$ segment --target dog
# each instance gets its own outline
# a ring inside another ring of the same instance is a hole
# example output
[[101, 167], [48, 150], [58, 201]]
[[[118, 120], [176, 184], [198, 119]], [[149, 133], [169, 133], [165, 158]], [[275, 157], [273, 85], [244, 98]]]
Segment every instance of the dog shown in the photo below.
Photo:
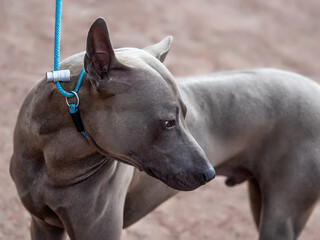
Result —
[[87, 139], [79, 135], [68, 112], [64, 97], [58, 92], [54, 84], [42, 81], [33, 88], [24, 101], [19, 114], [14, 134], [14, 150], [10, 166], [10, 173], [16, 185], [21, 202], [32, 215], [31, 232], [32, 239], [64, 239], [66, 234], [72, 239], [109, 239], [113, 240], [120, 239], [123, 223], [123, 216], [125, 197], [134, 172], [133, 166], [177, 190], [190, 191], [212, 180], [216, 175], [204, 152], [187, 129], [185, 121], [186, 108], [170, 73], [161, 62], [164, 58], [172, 40], [171, 36], [159, 45], [150, 46], [145, 50], [126, 48], [113, 50], [105, 21], [100, 17], [93, 24], [88, 32], [86, 53], [82, 53], [65, 60], [61, 65], [61, 69], [68, 68], [71, 72], [71, 82], [64, 85], [65, 89], [72, 90], [72, 85], [76, 83], [77, 76], [84, 65], [86, 76], [78, 94], [81, 102], [79, 107]]
[[[21, 201], [32, 215], [31, 236], [35, 239], [63, 239], [66, 231], [71, 239], [120, 239], [121, 228], [130, 226], [180, 190], [192, 190], [211, 180], [215, 174], [207, 159], [215, 166], [216, 174], [227, 177], [226, 184], [230, 187], [248, 180], [251, 209], [261, 240], [297, 239], [319, 198], [320, 181], [318, 151], [320, 104], [317, 100], [320, 88], [316, 82], [297, 74], [273, 69], [263, 69], [225, 72], [175, 79], [162, 64], [171, 46], [172, 38], [168, 37], [157, 44], [142, 49], [128, 48], [112, 50], [107, 27], [101, 18], [92, 25], [88, 35], [86, 53], [77, 54], [63, 61], [61, 67], [71, 69], [73, 82], [84, 64], [87, 75], [79, 94], [81, 103], [79, 107], [88, 138], [88, 142], [76, 132], [66, 110], [61, 107], [64, 101], [53, 86], [42, 81], [28, 95], [19, 114], [14, 137], [14, 152], [11, 163], [10, 172], [16, 184]], [[71, 84], [65, 84], [68, 90], [72, 89]], [[160, 124], [157, 129], [153, 124]]]

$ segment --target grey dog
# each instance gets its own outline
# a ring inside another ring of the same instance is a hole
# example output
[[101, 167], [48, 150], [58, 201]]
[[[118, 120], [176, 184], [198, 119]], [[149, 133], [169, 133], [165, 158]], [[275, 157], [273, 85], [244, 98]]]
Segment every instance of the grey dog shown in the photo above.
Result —
[[[119, 239], [123, 225], [123, 213], [125, 198], [133, 176], [133, 166], [162, 181], [169, 186], [178, 190], [192, 190], [212, 180], [215, 176], [215, 172], [204, 152], [186, 128], [185, 119], [186, 109], [171, 74], [157, 58], [164, 59], [169, 44], [151, 46], [145, 50], [138, 50], [132, 48], [113, 50], [105, 21], [99, 18], [92, 26], [88, 33], [86, 53], [72, 57], [61, 64], [61, 68], [68, 68], [73, 74], [71, 83], [64, 87], [70, 91], [83, 64], [87, 75], [79, 92], [81, 102], [79, 107], [88, 140], [79, 135], [68, 112], [64, 97], [58, 92], [54, 84], [42, 81], [29, 93], [21, 108], [14, 134], [14, 151], [11, 163], [11, 175], [15, 182], [21, 200], [32, 216], [31, 234], [33, 239], [62, 239], [66, 231], [71, 239]], [[166, 42], [172, 42], [169, 37]], [[155, 58], [150, 53], [156, 54]]]
[[92, 26], [88, 34], [86, 53], [77, 54], [62, 62], [61, 67], [71, 69], [72, 81], [64, 87], [70, 91], [83, 65], [87, 73], [79, 94], [81, 103], [80, 108], [88, 140], [77, 133], [68, 112], [64, 107], [64, 100], [52, 84], [42, 81], [30, 92], [21, 108], [14, 135], [14, 149], [10, 170], [22, 202], [32, 216], [31, 234], [33, 239], [63, 239], [66, 231], [71, 239], [120, 239], [122, 227], [131, 225], [180, 190], [192, 190], [214, 179], [215, 173], [207, 159], [216, 167], [216, 173], [227, 177], [226, 184], [232, 186], [248, 180], [252, 213], [260, 234], [260, 240], [297, 239], [319, 198], [320, 186], [320, 161], [318, 157], [320, 138], [320, 103], [318, 99], [320, 87], [316, 82], [294, 73], [268, 69], [226, 72], [203, 76], [175, 79], [162, 63], [171, 45], [172, 38], [168, 37], [157, 44], [142, 49], [130, 48], [112, 49], [106, 25], [103, 19], [98, 19]]

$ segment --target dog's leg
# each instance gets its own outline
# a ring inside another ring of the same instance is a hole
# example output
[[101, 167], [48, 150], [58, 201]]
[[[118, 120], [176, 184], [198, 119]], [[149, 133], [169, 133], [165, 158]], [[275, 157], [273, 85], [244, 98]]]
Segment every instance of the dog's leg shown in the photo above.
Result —
[[128, 227], [143, 217], [154, 209], [169, 198], [176, 194], [177, 191], [169, 187], [160, 181], [156, 179], [151, 177], [144, 172], [138, 171], [136, 168], [133, 179], [128, 191], [125, 202], [124, 211], [124, 223], [123, 228]]
[[[319, 161], [314, 157], [318, 153], [309, 149], [304, 149], [304, 151], [295, 151], [287, 158], [277, 161], [281, 164], [270, 166], [269, 170], [264, 172], [259, 182], [263, 199], [260, 223], [260, 240], [296, 240], [300, 234], [319, 198], [320, 181], [319, 168]], [[307, 159], [307, 154], [314, 156]], [[267, 163], [272, 164], [271, 160]]]
[[56, 227], [48, 224], [38, 218], [34, 217], [32, 217], [31, 228], [31, 239], [34, 240], [61, 240], [65, 239], [66, 236], [65, 231], [63, 228]]
[[257, 228], [259, 228], [260, 216], [261, 216], [262, 200], [260, 188], [258, 183], [256, 179], [253, 178], [248, 181], [248, 186], [250, 202], [251, 210], [254, 220], [256, 224]]
[[[64, 218], [64, 225], [66, 226], [66, 230], [71, 240], [101, 240], [105, 239], [112, 240], [120, 240], [122, 231], [122, 212], [117, 202], [112, 201], [108, 203], [110, 203], [109, 210], [99, 216], [95, 215], [95, 219], [93, 216], [85, 219], [85, 218], [79, 219], [82, 217], [77, 216], [75, 212], [71, 213], [68, 219]], [[79, 208], [76, 212], [82, 212]]]
[[[304, 206], [309, 208], [306, 209], [297, 206], [301, 204], [297, 204], [296, 208], [291, 208], [293, 207], [289, 202], [279, 198], [277, 199], [272, 199], [266, 200], [263, 209], [260, 228], [260, 236], [259, 240], [296, 240], [300, 234], [308, 219], [315, 205], [309, 206]], [[288, 204], [291, 207], [287, 207]]]
[[279, 202], [275, 200], [270, 200], [265, 203], [264, 208], [262, 214], [260, 229], [260, 235], [259, 240], [296, 240], [297, 238], [294, 227], [292, 218], [290, 217], [290, 213], [283, 211], [282, 206], [279, 206]]
[[123, 215], [124, 203], [128, 186], [133, 174], [133, 167], [124, 164], [116, 162], [112, 163], [101, 170], [87, 180], [63, 189], [55, 194], [61, 197], [50, 202], [51, 207], [56, 213], [63, 224], [71, 240], [100, 240], [104, 239], [113, 240], [120, 240], [122, 231], [123, 221]]
[[89, 191], [87, 192], [90, 196], [86, 198], [85, 193], [81, 193], [73, 191], [77, 198], [70, 202], [67, 208], [59, 210], [58, 214], [62, 221], [67, 233], [71, 240], [100, 240], [104, 239], [113, 240], [120, 240], [121, 236], [123, 221], [123, 208], [125, 195], [117, 191], [112, 192], [106, 190], [107, 194], [101, 193], [106, 188], [104, 185], [103, 189], [93, 192], [97, 195], [92, 195], [93, 191]]

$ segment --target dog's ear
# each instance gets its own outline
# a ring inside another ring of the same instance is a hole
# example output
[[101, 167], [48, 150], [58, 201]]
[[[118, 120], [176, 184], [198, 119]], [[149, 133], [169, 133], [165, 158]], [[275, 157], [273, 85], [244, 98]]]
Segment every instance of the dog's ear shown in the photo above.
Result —
[[108, 74], [109, 71], [113, 68], [119, 68], [121, 65], [117, 59], [113, 50], [110, 39], [106, 23], [103, 18], [98, 18], [92, 25], [88, 33], [86, 47], [86, 52], [84, 62], [84, 67], [86, 72], [95, 83], [98, 87], [100, 81], [104, 79]]
[[142, 48], [158, 59], [162, 62], [163, 62], [171, 46], [173, 38], [172, 36], [168, 36], [161, 41], [153, 45]]

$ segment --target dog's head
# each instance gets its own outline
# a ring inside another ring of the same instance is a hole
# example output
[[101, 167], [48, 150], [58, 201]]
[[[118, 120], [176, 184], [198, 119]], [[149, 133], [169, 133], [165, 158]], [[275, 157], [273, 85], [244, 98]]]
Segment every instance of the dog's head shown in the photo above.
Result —
[[121, 161], [132, 165], [159, 179], [171, 187], [180, 190], [192, 190], [204, 184], [214, 178], [215, 174], [214, 170], [208, 161], [203, 151], [188, 131], [185, 123], [186, 107], [182, 101], [173, 77], [162, 63], [171, 45], [172, 37], [168, 37], [157, 44], [148, 47], [144, 49], [128, 48], [113, 50], [105, 21], [100, 18], [94, 22], [89, 31], [87, 39], [87, 47], [84, 64], [86, 72], [90, 80], [90, 98], [82, 101], [90, 101], [83, 117], [86, 130], [89, 138], [100, 152]]

